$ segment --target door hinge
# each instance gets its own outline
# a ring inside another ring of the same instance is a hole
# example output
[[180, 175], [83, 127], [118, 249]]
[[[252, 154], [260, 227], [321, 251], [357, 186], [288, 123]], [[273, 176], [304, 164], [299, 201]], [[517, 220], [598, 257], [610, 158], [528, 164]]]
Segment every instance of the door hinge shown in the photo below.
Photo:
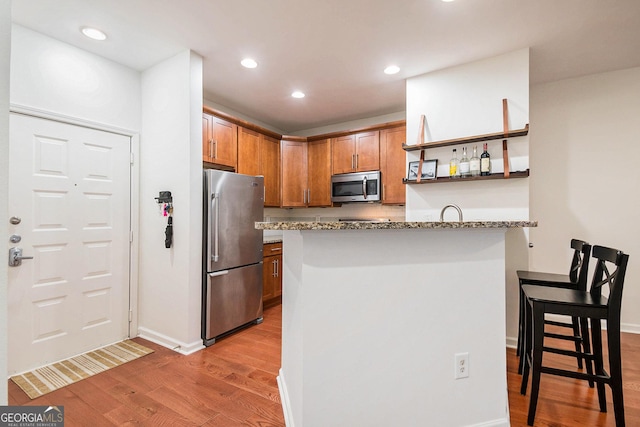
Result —
[[133, 241], [133, 231], [130, 231], [130, 233], [129, 240], [131, 244]]
[[134, 163], [134, 154], [132, 151], [130, 154], [130, 164], [133, 165]]
[[131, 322], [132, 322], [133, 316], [132, 310], [129, 310], [128, 315], [128, 321]]

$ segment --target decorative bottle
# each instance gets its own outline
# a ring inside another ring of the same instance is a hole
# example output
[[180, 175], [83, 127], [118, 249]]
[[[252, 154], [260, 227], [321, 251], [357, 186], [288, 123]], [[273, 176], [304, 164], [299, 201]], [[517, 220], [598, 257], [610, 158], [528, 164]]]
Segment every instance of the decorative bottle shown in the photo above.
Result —
[[450, 178], [458, 178], [460, 175], [459, 165], [459, 161], [457, 157], [457, 150], [453, 148], [453, 152], [452, 157], [449, 163], [449, 174]]
[[483, 176], [487, 176], [491, 174], [491, 166], [490, 155], [487, 150], [487, 143], [484, 143], [484, 147], [483, 145], [484, 150], [482, 154], [481, 153], [480, 164], [480, 174]]
[[477, 154], [477, 146], [473, 146], [473, 155], [470, 160], [469, 162], [470, 168], [470, 175], [472, 176], [476, 176], [480, 175], [480, 159]]
[[459, 168], [460, 176], [464, 178], [465, 177], [469, 177], [470, 175], [470, 163], [469, 159], [467, 155], [467, 151], [466, 147], [463, 147], [462, 157], [460, 161]]

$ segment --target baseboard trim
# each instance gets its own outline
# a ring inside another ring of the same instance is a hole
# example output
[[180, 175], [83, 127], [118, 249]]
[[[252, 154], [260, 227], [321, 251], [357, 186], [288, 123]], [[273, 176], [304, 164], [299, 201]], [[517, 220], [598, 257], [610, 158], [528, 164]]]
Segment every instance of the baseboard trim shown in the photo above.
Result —
[[202, 340], [190, 343], [185, 343], [174, 339], [165, 335], [140, 326], [137, 331], [139, 337], [150, 341], [184, 355], [188, 355], [204, 349], [205, 347]]
[[294, 427], [293, 418], [291, 411], [290, 401], [282, 369], [280, 369], [277, 378], [277, 382], [280, 395], [281, 403], [283, 410], [285, 425], [287, 427]]
[[499, 419], [493, 420], [486, 422], [470, 425], [466, 427], [509, 427], [510, 423], [508, 418], [502, 418], [504, 419]]

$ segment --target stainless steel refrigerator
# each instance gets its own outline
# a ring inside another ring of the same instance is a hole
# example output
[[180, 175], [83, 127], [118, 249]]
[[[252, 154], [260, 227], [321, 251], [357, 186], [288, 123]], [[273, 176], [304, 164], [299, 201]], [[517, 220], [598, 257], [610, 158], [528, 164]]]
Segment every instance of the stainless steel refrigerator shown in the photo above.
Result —
[[256, 230], [254, 224], [263, 220], [263, 177], [251, 176], [216, 170], [204, 170], [203, 300], [202, 307], [202, 338], [206, 346], [213, 344], [216, 339], [250, 323], [261, 323], [263, 311], [262, 300], [262, 249], [263, 245], [262, 230]]

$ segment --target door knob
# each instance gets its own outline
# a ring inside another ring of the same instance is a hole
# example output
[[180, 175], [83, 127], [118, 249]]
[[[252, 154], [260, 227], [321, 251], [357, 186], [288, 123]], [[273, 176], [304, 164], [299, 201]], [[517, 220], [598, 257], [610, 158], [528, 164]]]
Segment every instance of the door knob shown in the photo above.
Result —
[[22, 248], [17, 247], [13, 247], [9, 249], [9, 266], [19, 266], [22, 264], [22, 260], [25, 259], [33, 259], [33, 257], [31, 256], [23, 256]]

